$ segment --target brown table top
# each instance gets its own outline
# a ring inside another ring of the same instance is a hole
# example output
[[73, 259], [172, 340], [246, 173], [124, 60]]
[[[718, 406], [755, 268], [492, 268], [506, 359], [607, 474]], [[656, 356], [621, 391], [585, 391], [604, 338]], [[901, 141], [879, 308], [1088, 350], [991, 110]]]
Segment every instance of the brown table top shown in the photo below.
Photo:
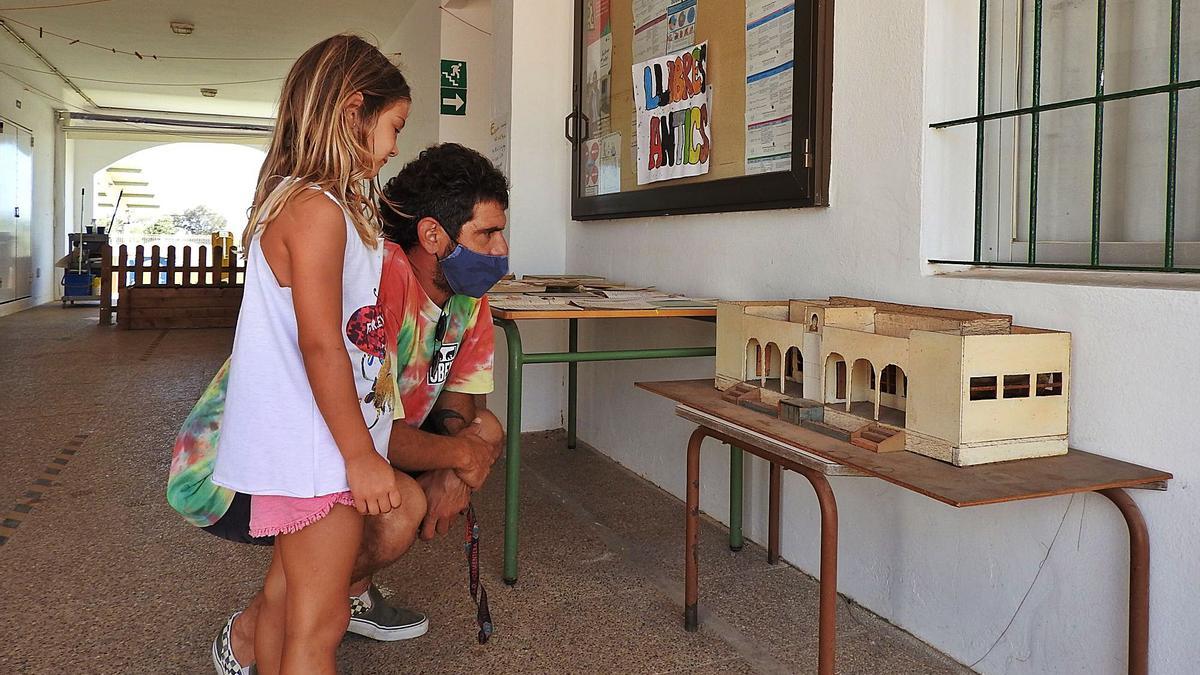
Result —
[[625, 310], [605, 310], [583, 309], [572, 310], [550, 309], [543, 310], [535, 309], [507, 310], [491, 307], [491, 313], [494, 318], [513, 320], [542, 319], [586, 319], [619, 318], [687, 318], [716, 317], [716, 307], [702, 308], [668, 308]]
[[910, 452], [876, 453], [723, 400], [711, 379], [636, 383], [638, 387], [798, 448], [956, 507], [972, 506], [1115, 488], [1138, 487], [1160, 487], [1173, 476], [1169, 473], [1074, 449], [1061, 456], [1019, 460], [966, 467], [959, 467]]

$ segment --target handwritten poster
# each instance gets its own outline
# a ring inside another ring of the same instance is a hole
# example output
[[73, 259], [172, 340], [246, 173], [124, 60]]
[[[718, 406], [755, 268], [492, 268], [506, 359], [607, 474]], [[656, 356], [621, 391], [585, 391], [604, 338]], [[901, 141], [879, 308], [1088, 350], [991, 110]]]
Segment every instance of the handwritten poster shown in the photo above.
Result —
[[707, 80], [708, 61], [708, 43], [704, 42], [689, 50], [648, 60], [634, 65], [632, 70], [635, 105], [638, 185], [709, 172], [712, 147], [711, 138], [712, 116], [711, 88]]
[[795, 7], [794, 0], [746, 0], [746, 119], [745, 168], [747, 174], [786, 170], [791, 166], [792, 140], [791, 136], [792, 118], [794, 59], [794, 29]]
[[506, 116], [502, 119], [493, 119], [490, 126], [491, 141], [488, 156], [494, 165], [503, 173], [509, 175], [509, 154], [510, 150], [509, 143], [508, 120]]

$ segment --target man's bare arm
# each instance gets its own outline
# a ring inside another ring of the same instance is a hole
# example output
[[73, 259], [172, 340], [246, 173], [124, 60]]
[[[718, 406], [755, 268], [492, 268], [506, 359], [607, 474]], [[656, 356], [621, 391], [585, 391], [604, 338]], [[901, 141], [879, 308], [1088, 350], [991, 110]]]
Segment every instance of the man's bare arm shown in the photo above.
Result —
[[[474, 488], [480, 487], [500, 451], [502, 435], [490, 425], [483, 427], [476, 421], [475, 395], [443, 391], [430, 414], [436, 425], [448, 435], [433, 434], [412, 427], [402, 421], [394, 421], [389, 446], [388, 459], [393, 466], [401, 470], [413, 472], [444, 469], [454, 471]], [[487, 431], [486, 437], [479, 434], [481, 430]]]
[[[428, 540], [439, 534], [445, 534], [461, 512], [469, 504], [472, 488], [455, 470], [439, 469], [425, 473], [417, 479], [426, 493], [428, 509], [419, 529], [420, 538]], [[444, 392], [435, 405], [431, 417], [439, 422], [435, 424], [445, 433], [469, 431], [476, 417], [481, 421], [475, 431], [487, 441], [493, 444], [493, 460], [498, 456], [503, 446], [504, 435], [498, 420], [486, 408], [486, 402], [483, 396], [474, 396], [452, 392]], [[472, 473], [468, 472], [466, 479], [472, 482], [475, 488], [482, 486], [490, 471], [490, 464]]]
[[450, 435], [458, 433], [475, 419], [477, 408], [475, 395], [456, 392], [443, 391], [435, 402], [430, 413], [430, 418], [434, 420], [438, 430]]

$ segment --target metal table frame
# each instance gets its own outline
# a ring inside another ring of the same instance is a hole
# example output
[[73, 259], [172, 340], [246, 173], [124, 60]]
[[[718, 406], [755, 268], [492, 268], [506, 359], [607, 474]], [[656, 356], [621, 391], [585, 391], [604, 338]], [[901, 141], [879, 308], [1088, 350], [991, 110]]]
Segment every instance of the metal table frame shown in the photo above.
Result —
[[[819, 675], [833, 675], [836, 644], [836, 598], [838, 519], [836, 500], [825, 475], [870, 475], [781, 443], [746, 428], [679, 403], [676, 408], [676, 415], [698, 425], [690, 436], [687, 448], [685, 531], [685, 593], [684, 624], [687, 631], [698, 631], [698, 561], [700, 448], [704, 438], [711, 438], [730, 445], [732, 462], [738, 467], [738, 542], [740, 547], [741, 488], [740, 479], [743, 450], [770, 462], [768, 548], [768, 562], [774, 564], [779, 560], [781, 481], [782, 468], [796, 471], [807, 479], [816, 493], [821, 515], [821, 534], [819, 575], [818, 668]], [[1121, 487], [1093, 490], [1110, 500], [1122, 514], [1129, 532], [1130, 567], [1128, 629], [1128, 672], [1132, 675], [1148, 674], [1149, 620], [1149, 537], [1145, 521], [1135, 501]], [[734, 544], [733, 511], [731, 507], [731, 548]], [[1157, 485], [1147, 484], [1141, 488], [1160, 489]], [[733, 490], [731, 469], [731, 500]]]
[[[578, 347], [578, 321], [582, 318], [701, 318], [713, 315], [673, 311], [649, 313], [632, 310], [620, 312], [579, 312], [577, 317], [563, 316], [560, 312], [537, 317], [524, 312], [516, 319], [494, 316], [493, 323], [505, 332], [508, 360], [507, 405], [505, 529], [504, 534], [504, 582], [509, 585], [515, 584], [518, 577], [518, 545], [519, 523], [520, 432], [522, 419], [521, 401], [524, 365], [568, 363], [567, 446], [573, 450], [576, 446], [577, 390], [577, 364], [583, 362], [708, 357], [715, 355], [715, 347], [690, 347], [589, 351], [579, 352]], [[568, 350], [563, 352], [524, 353], [518, 323], [519, 319], [566, 319], [568, 323]], [[740, 483], [737, 500], [740, 506]]]

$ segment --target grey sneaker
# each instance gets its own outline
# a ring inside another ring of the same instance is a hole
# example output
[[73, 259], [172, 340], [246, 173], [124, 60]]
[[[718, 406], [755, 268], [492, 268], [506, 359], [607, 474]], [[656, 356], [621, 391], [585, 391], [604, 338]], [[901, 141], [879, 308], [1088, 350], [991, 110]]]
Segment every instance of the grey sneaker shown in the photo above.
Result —
[[368, 590], [368, 596], [371, 601], [369, 606], [357, 597], [351, 598], [351, 617], [346, 631], [380, 641], [395, 641], [416, 638], [426, 633], [429, 625], [427, 617], [422, 613], [387, 604], [378, 588], [373, 583]]
[[234, 656], [231, 640], [231, 631], [234, 620], [242, 613], [238, 611], [227, 620], [218, 636], [214, 639], [211, 656], [217, 675], [251, 675], [255, 672], [253, 666], [243, 667]]

